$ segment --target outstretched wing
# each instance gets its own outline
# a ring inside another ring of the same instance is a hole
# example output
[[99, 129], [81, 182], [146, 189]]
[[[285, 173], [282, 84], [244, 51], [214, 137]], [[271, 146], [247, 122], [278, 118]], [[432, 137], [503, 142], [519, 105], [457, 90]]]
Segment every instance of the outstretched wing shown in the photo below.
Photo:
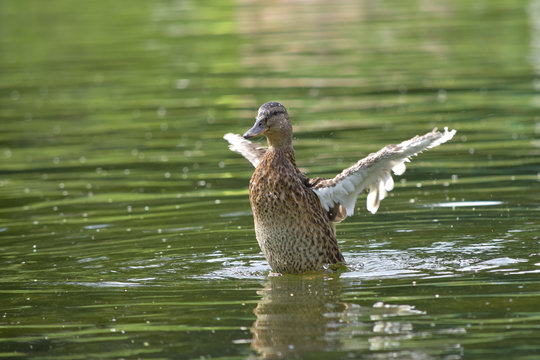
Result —
[[229, 149], [240, 154], [246, 158], [255, 167], [257, 167], [260, 161], [266, 152], [266, 148], [260, 146], [250, 141], [245, 139], [241, 136], [237, 134], [227, 133], [223, 138], [229, 142]]
[[445, 128], [443, 133], [435, 130], [422, 136], [416, 136], [399, 144], [386, 146], [377, 152], [369, 155], [343, 171], [332, 179], [320, 180], [312, 187], [318, 196], [324, 208], [328, 211], [332, 209], [343, 207], [348, 217], [353, 214], [357, 196], [365, 189], [370, 189], [367, 198], [367, 209], [374, 214], [379, 208], [380, 201], [384, 199], [388, 191], [393, 190], [394, 182], [391, 175], [391, 170], [397, 175], [401, 175], [405, 170], [405, 162], [409, 162], [411, 157], [423, 151], [437, 146], [452, 139], [456, 131]]

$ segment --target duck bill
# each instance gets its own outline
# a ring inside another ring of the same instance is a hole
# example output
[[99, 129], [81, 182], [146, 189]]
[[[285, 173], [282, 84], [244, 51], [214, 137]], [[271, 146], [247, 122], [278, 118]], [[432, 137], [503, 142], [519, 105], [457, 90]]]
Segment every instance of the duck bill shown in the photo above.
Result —
[[256, 137], [262, 134], [266, 131], [266, 124], [265, 124], [263, 119], [261, 119], [256, 121], [253, 127], [246, 132], [243, 136], [246, 139]]

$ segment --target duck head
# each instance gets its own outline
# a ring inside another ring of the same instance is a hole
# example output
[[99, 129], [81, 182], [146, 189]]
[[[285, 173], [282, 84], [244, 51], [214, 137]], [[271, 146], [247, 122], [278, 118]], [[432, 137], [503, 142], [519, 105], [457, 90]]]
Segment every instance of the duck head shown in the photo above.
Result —
[[265, 135], [267, 137], [269, 145], [273, 147], [278, 147], [287, 146], [292, 144], [292, 126], [287, 112], [284, 106], [277, 102], [269, 102], [262, 105], [259, 109], [254, 126], [242, 136], [247, 139], [261, 135]]

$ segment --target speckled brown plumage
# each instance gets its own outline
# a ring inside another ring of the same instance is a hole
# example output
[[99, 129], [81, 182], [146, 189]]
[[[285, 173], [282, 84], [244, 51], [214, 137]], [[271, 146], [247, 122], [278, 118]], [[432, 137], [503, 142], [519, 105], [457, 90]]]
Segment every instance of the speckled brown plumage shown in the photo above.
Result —
[[[413, 156], [424, 150], [440, 145], [453, 137], [455, 130], [440, 132], [435, 130], [422, 136], [414, 137], [397, 145], [389, 145], [359, 161], [332, 179], [315, 178], [310, 180], [296, 166], [292, 141], [292, 128], [286, 109], [278, 102], [269, 102], [260, 107], [254, 126], [244, 134], [243, 138], [234, 134], [227, 134], [223, 137], [231, 144], [230, 149], [244, 155], [256, 168], [249, 185], [250, 202], [253, 213], [257, 240], [273, 271], [283, 273], [299, 273], [322, 270], [328, 265], [343, 263], [344, 259], [339, 249], [335, 234], [334, 224], [353, 214], [357, 197], [365, 188], [370, 190], [367, 200], [367, 209], [373, 213], [377, 211], [380, 202], [393, 187], [391, 171], [399, 175], [405, 170], [405, 163]], [[246, 139], [265, 134], [269, 146], [267, 150], [250, 142]]]
[[323, 269], [325, 265], [338, 263], [344, 261], [335, 236], [334, 226], [327, 212], [323, 209], [317, 196], [311, 189], [308, 180], [296, 167], [292, 145], [276, 148], [270, 147], [252, 176], [249, 187], [250, 201], [254, 217], [256, 235], [259, 245], [273, 270], [282, 273], [298, 273]]
[[243, 137], [247, 138], [264, 134], [268, 140], [269, 147], [258, 164], [250, 181], [249, 190], [251, 207], [253, 212], [256, 236], [260, 247], [273, 270], [282, 273], [298, 273], [321, 270], [327, 265], [345, 261], [338, 246], [333, 225], [328, 212], [323, 209], [317, 196], [311, 189], [312, 183], [296, 166], [292, 144], [292, 127], [285, 108], [279, 103], [271, 102], [263, 105], [259, 110], [256, 123]]

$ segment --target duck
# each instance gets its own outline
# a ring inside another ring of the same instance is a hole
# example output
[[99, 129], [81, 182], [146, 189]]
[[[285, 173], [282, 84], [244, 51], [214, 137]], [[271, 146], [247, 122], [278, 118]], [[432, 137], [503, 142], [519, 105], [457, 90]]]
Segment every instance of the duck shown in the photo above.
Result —
[[[297, 167], [293, 145], [293, 130], [286, 108], [279, 102], [271, 101], [260, 106], [253, 126], [243, 136], [232, 133], [225, 134], [224, 139], [229, 142], [229, 149], [247, 159], [255, 168], [249, 183], [249, 198], [254, 221], [256, 239], [274, 274], [298, 274], [323, 271], [346, 266], [336, 238], [335, 225], [354, 213], [357, 198], [365, 190], [369, 191], [366, 200], [366, 209], [375, 215], [380, 203], [394, 186], [392, 174], [401, 175], [405, 170], [405, 163], [422, 151], [435, 147], [452, 139], [456, 132], [445, 127], [443, 133], [437, 129], [394, 145], [388, 145], [358, 161], [332, 178], [310, 178]], [[248, 140], [262, 135], [266, 137], [268, 146], [264, 147]]]

